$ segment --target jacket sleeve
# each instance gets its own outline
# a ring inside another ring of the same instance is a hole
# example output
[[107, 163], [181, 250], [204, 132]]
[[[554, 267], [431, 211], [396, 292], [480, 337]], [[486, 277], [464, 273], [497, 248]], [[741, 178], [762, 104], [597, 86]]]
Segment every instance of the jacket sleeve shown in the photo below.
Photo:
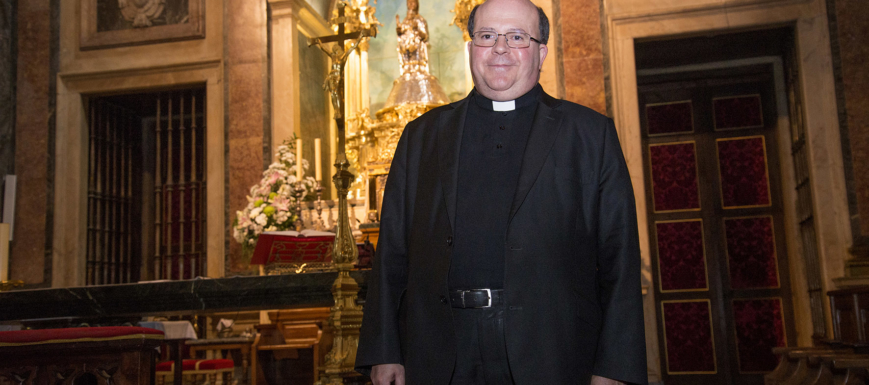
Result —
[[410, 209], [407, 194], [408, 132], [413, 131], [409, 124], [398, 143], [391, 165], [382, 203], [380, 233], [366, 298], [355, 365], [355, 369], [361, 373], [368, 375], [373, 365], [393, 363], [401, 363], [400, 339], [398, 325], [398, 313], [401, 296], [407, 285], [407, 263], [409, 216]]
[[630, 177], [612, 120], [608, 118], [603, 141], [599, 179], [598, 268], [599, 297], [602, 313], [602, 322], [593, 374], [629, 383], [646, 384], [648, 380], [645, 343], [640, 269], [642, 263], [639, 247], [637, 217], [633, 190]]

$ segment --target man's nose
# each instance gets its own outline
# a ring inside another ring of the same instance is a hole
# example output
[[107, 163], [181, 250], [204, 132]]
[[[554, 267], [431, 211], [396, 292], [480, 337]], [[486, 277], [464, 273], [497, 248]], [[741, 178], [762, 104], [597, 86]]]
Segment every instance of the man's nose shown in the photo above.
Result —
[[496, 40], [495, 45], [491, 48], [493, 48], [494, 52], [501, 54], [509, 52], [510, 48], [507, 44], [507, 37], [503, 35], [503, 41], [501, 38], [502, 36], [499, 35]]

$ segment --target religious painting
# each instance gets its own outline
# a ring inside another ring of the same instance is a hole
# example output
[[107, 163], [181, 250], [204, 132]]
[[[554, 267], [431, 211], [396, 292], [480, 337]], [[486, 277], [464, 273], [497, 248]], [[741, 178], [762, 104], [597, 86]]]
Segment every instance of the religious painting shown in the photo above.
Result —
[[81, 33], [80, 48], [84, 50], [146, 44], [200, 38], [204, 38], [204, 0], [81, 0]]
[[[451, 102], [464, 98], [467, 94], [465, 79], [465, 53], [466, 47], [462, 31], [454, 25], [450, 25], [454, 16], [451, 10], [455, 7], [455, 3], [450, 1], [419, 1], [419, 15], [426, 19], [429, 33], [428, 60], [430, 74], [436, 77]], [[396, 14], [403, 20], [407, 13], [406, 0], [377, 0], [375, 17], [384, 25], [378, 28], [377, 38], [370, 40], [368, 54], [370, 103], [370, 109], [372, 118], [377, 111], [384, 107], [395, 80], [400, 76], [400, 67], [397, 48]]]

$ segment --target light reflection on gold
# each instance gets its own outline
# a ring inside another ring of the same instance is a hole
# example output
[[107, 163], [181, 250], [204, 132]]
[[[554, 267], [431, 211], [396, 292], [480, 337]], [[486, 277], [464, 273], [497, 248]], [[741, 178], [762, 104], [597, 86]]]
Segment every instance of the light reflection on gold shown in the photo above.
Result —
[[428, 26], [424, 18], [418, 14], [418, 3], [414, 0], [408, 0], [408, 15], [397, 23], [397, 46], [400, 69], [400, 75], [393, 83], [393, 87], [382, 109], [378, 110], [373, 120], [367, 107], [347, 117], [347, 156], [353, 170], [358, 176], [351, 189], [365, 189], [367, 180], [374, 177], [374, 184], [367, 188], [369, 194], [376, 194], [377, 209], [379, 210], [384, 185], [397, 144], [406, 124], [431, 109], [451, 102], [436, 78], [429, 73], [428, 58]]

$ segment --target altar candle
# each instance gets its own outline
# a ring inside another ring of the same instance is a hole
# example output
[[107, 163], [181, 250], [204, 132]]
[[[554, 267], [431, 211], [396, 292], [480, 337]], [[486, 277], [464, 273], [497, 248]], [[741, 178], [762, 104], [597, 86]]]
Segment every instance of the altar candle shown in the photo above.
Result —
[[302, 139], [296, 139], [296, 171], [297, 181], [301, 182], [303, 175], [303, 168], [302, 145]]
[[357, 199], [361, 199], [362, 198], [361, 193], [361, 189], [357, 189], [356, 192], [356, 197]]
[[321, 152], [321, 142], [320, 138], [315, 138], [315, 176], [317, 181], [322, 181], [322, 175]]

